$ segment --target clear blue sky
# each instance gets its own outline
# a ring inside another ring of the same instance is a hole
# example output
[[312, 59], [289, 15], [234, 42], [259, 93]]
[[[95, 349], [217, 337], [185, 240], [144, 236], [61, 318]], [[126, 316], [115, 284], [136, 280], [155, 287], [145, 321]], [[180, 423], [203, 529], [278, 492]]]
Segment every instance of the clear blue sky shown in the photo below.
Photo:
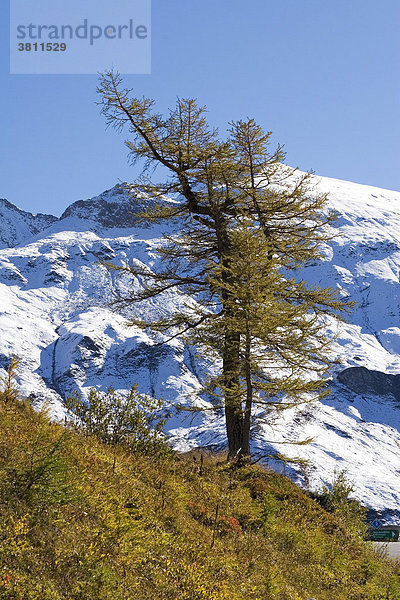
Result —
[[[210, 122], [224, 131], [229, 120], [253, 116], [265, 129], [273, 131], [273, 139], [285, 145], [288, 163], [303, 169], [312, 169], [319, 174], [377, 186], [400, 190], [400, 51], [399, 46], [400, 0], [193, 0], [152, 0], [152, 75], [125, 76], [126, 83], [140, 95], [147, 95], [157, 100], [162, 111], [173, 105], [176, 97], [195, 97], [208, 106]], [[0, 165], [0, 196], [31, 212], [49, 212], [58, 215], [73, 201], [95, 195], [111, 187], [119, 180], [131, 180], [135, 173], [127, 163], [123, 135], [107, 129], [95, 103], [97, 77], [89, 75], [9, 75], [9, 14], [6, 0], [1, 1], [0, 110], [1, 120]], [[98, 0], [109, 5], [109, 0]]]

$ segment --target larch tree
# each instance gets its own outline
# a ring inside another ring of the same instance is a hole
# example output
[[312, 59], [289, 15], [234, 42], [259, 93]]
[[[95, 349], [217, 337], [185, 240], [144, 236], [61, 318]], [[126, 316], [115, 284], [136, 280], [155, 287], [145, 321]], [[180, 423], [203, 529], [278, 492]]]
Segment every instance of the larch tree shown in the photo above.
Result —
[[[120, 130], [127, 128], [131, 136], [126, 142], [132, 162], [142, 162], [142, 175], [130, 188], [136, 193], [146, 194], [156, 200], [155, 206], [140, 215], [147, 222], [179, 220], [179, 234], [167, 236], [158, 251], [162, 258], [162, 268], [155, 271], [134, 264], [116, 267], [141, 281], [141, 289], [120, 300], [124, 304], [141, 302], [175, 288], [183, 292], [191, 299], [171, 316], [150, 322], [135, 320], [134, 324], [169, 333], [169, 338], [184, 335], [221, 360], [221, 374], [208, 383], [207, 390], [220, 396], [224, 405], [229, 459], [247, 459], [250, 455], [250, 435], [252, 410], [255, 404], [283, 407], [292, 405], [323, 392], [324, 377], [329, 365], [327, 358], [328, 341], [323, 328], [321, 314], [338, 315], [352, 305], [342, 301], [328, 288], [310, 287], [298, 277], [298, 268], [309, 261], [320, 259], [321, 245], [328, 240], [327, 225], [335, 218], [326, 208], [326, 196], [310, 193], [310, 176], [283, 165], [283, 149], [269, 150], [270, 133], [264, 133], [252, 119], [232, 123], [226, 140], [220, 140], [216, 131], [209, 127], [205, 118], [205, 109], [192, 100], [178, 99], [175, 107], [166, 118], [153, 110], [154, 102], [146, 98], [138, 99], [123, 87], [120, 75], [111, 71], [102, 74], [99, 89], [102, 109], [108, 124]], [[161, 182], [154, 181], [157, 166], [165, 176]], [[173, 196], [176, 202], [163, 201], [164, 196]]]

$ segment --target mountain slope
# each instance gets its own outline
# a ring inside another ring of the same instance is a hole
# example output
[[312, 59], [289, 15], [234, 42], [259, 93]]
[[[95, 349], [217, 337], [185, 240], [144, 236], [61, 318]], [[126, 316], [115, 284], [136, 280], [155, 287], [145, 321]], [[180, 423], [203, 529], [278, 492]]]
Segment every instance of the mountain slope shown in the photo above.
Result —
[[17, 246], [23, 243], [34, 235], [42, 231], [57, 220], [56, 216], [40, 214], [33, 215], [33, 214], [22, 210], [4, 199], [0, 199], [0, 248]]
[[[141, 391], [163, 398], [170, 415], [167, 426], [176, 447], [183, 451], [197, 445], [224, 444], [224, 422], [221, 414], [206, 413], [195, 417], [172, 410], [175, 404], [201, 404], [195, 397], [205, 369], [215, 368], [177, 340], [161, 346], [153, 345], [160, 339], [138, 329], [126, 327], [126, 316], [113, 312], [109, 304], [118, 290], [123, 291], [131, 283], [108, 272], [100, 262], [105, 259], [121, 265], [124, 261], [139, 261], [152, 268], [158, 259], [155, 249], [165, 230], [162, 226], [141, 227], [134, 214], [148, 201], [141, 199], [130, 201], [121, 185], [96, 197], [72, 204], [59, 219], [43, 216], [44, 227], [19, 240], [18, 247], [0, 249], [0, 367], [5, 367], [12, 353], [20, 356], [20, 385], [23, 392], [38, 402], [51, 400], [55, 414], [63, 415], [62, 398], [76, 389], [83, 391], [94, 385], [126, 390], [135, 382]], [[332, 394], [320, 404], [300, 406], [273, 420], [270, 415], [253, 427], [253, 452], [259, 452], [275, 469], [284, 469], [293, 479], [315, 487], [332, 480], [334, 471], [346, 469], [355, 486], [355, 495], [367, 504], [396, 520], [400, 496], [399, 379], [394, 376], [400, 373], [400, 299], [399, 295], [400, 251], [400, 193], [324, 178], [314, 178], [317, 190], [330, 193], [329, 203], [340, 214], [334, 230], [339, 234], [325, 249], [324, 261], [305, 267], [299, 275], [308, 281], [338, 288], [342, 295], [356, 300], [357, 304], [347, 323], [339, 324], [332, 319], [327, 321], [327, 328], [335, 337], [333, 358], [340, 357], [343, 364], [335, 366], [332, 382]], [[171, 291], [162, 297], [131, 309], [130, 314], [166, 314], [182, 301], [182, 296]], [[309, 466], [284, 465], [275, 458], [277, 452], [310, 460]], [[303, 439], [313, 437], [313, 442], [306, 446], [292, 446], [284, 442]], [[9, 238], [10, 227], [1, 221], [0, 238]]]
[[365, 529], [357, 503], [347, 501], [340, 484], [322, 497], [313, 499], [286, 478], [255, 465], [233, 470], [220, 458], [192, 453], [188, 456], [172, 455], [161, 445], [142, 440], [142, 454], [123, 444], [105, 444], [93, 435], [49, 421], [44, 413], [33, 411], [27, 403], [5, 401], [0, 391], [0, 433], [1, 447], [0, 478], [0, 586], [2, 599], [61, 600], [73, 599], [96, 600], [240, 600], [272, 599], [369, 600], [400, 598], [400, 566], [383, 559], [363, 541]]

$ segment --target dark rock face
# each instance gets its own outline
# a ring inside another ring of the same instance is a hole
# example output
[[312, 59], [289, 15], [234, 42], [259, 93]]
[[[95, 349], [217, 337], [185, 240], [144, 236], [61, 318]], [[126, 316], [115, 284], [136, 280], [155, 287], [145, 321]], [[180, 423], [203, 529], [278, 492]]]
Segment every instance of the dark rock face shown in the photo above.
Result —
[[63, 219], [74, 216], [83, 219], [90, 219], [94, 220], [102, 226], [108, 228], [124, 228], [137, 226], [138, 222], [137, 214], [150, 205], [151, 201], [135, 198], [131, 198], [125, 185], [118, 183], [115, 187], [102, 193], [101, 195], [87, 200], [79, 200], [70, 205], [64, 212], [60, 218]]
[[391, 395], [400, 401], [400, 375], [394, 375], [388, 374], [378, 371], [370, 370], [365, 367], [350, 367], [342, 371], [337, 377], [338, 381], [353, 391], [359, 394], [386, 395]]
[[147, 369], [151, 372], [155, 372], [160, 368], [161, 362], [173, 354], [171, 348], [164, 346], [149, 346], [144, 343], [140, 343], [137, 347], [131, 350], [120, 357], [119, 362], [120, 367], [134, 371], [141, 369]]
[[115, 203], [111, 203], [101, 199], [94, 200], [81, 200], [76, 202], [66, 209], [61, 218], [63, 219], [71, 216], [75, 216], [82, 219], [89, 219], [91, 218], [104, 227], [108, 228], [117, 227], [134, 227], [137, 223], [137, 218], [128, 204], [122, 205]]

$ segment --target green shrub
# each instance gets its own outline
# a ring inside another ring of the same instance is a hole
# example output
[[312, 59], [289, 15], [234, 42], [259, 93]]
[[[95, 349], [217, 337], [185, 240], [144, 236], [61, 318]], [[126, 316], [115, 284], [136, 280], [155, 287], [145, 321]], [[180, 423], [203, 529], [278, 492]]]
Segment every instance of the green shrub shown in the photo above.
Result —
[[354, 488], [347, 478], [345, 470], [339, 472], [335, 472], [332, 484], [324, 487], [322, 493], [318, 494], [312, 494], [319, 504], [327, 511], [334, 514], [336, 518], [342, 523], [348, 534], [358, 537], [365, 536], [367, 528], [365, 523], [366, 519], [366, 510], [355, 500], [349, 497], [354, 490]]
[[138, 393], [137, 386], [133, 386], [127, 395], [121, 395], [110, 387], [106, 393], [91, 388], [87, 400], [76, 394], [65, 401], [66, 406], [73, 416], [71, 420], [83, 429], [87, 434], [96, 436], [102, 442], [113, 445], [121, 444], [128, 447], [132, 451], [137, 451], [149, 454], [168, 454], [168, 446], [162, 432], [164, 420], [158, 416], [163, 402]]
[[16, 385], [17, 369], [19, 361], [17, 357], [12, 357], [7, 369], [7, 372], [5, 376], [1, 377], [0, 381], [3, 389], [0, 392], [0, 403], [5, 406], [15, 403], [18, 399], [18, 390]]

